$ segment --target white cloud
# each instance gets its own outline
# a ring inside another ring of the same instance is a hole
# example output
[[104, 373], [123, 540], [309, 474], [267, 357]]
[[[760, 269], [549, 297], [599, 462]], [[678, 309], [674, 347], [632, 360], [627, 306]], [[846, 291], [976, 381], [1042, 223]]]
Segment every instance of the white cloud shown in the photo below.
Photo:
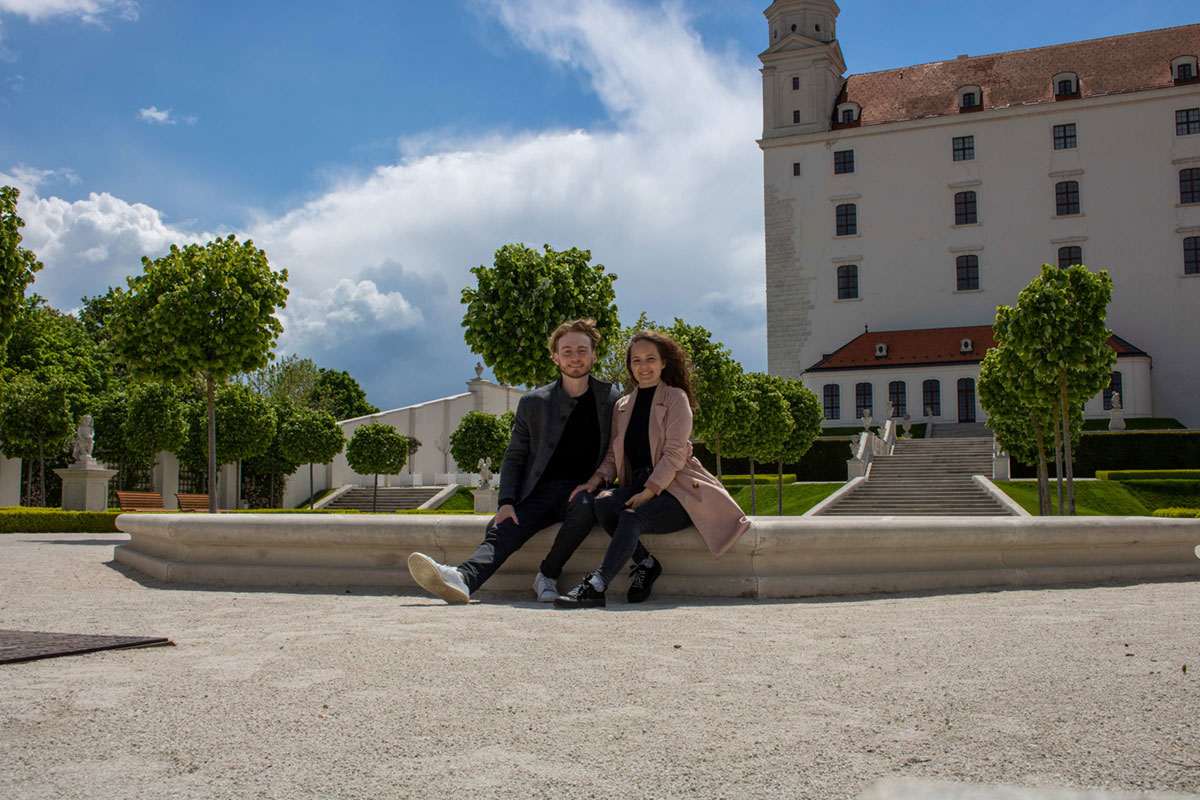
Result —
[[159, 109], [153, 105], [146, 108], [139, 109], [138, 118], [149, 123], [154, 124], [175, 125], [180, 122], [190, 125], [196, 124], [197, 118], [192, 116], [180, 117], [174, 114], [172, 109]]
[[[586, 248], [615, 274], [622, 317], [631, 321], [642, 309], [663, 322], [678, 316], [711, 329], [750, 370], [765, 367], [761, 156], [755, 144], [761, 122], [757, 65], [707, 51], [676, 5], [647, 11], [624, 0], [483, 0], [481, 7], [498, 18], [518, 41], [555, 63], [583, 71], [612, 118], [605, 131], [553, 130], [452, 140], [433, 136], [408, 141], [404, 157], [363, 177], [343, 178], [319, 196], [282, 216], [255, 219], [244, 230], [291, 278], [283, 350], [323, 352], [357, 359], [357, 375], [378, 405], [412, 402], [459, 390], [475, 361], [461, 341], [459, 290], [472, 281], [470, 267], [491, 261], [494, 250], [507, 242]], [[164, 250], [169, 243], [207, 237], [174, 228], [150, 207], [94, 194], [73, 204], [51, 198], [21, 210], [45, 248], [38, 254], [64, 274], [81, 274], [72, 286], [137, 271], [137, 256]], [[419, 362], [420, 382], [407, 374]]]
[[132, 0], [0, 0], [0, 12], [23, 16], [34, 22], [54, 17], [62, 16], [75, 17], [90, 23], [100, 23], [104, 17], [111, 15], [124, 20], [135, 21], [138, 17], [138, 4]]

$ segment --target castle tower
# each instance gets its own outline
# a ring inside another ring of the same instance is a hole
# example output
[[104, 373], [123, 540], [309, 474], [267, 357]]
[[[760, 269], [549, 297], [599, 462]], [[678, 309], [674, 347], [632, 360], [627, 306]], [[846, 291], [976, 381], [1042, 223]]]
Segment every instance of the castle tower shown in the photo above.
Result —
[[833, 109], [844, 84], [845, 63], [836, 36], [836, 20], [840, 10], [834, 0], [775, 0], [764, 13], [768, 21], [769, 47], [761, 55], [763, 81], [764, 139], [831, 130]]

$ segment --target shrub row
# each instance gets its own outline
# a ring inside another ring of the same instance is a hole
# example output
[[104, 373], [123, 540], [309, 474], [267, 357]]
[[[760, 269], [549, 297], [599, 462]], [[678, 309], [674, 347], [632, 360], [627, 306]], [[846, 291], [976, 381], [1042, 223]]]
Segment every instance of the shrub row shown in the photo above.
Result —
[[[725, 474], [722, 478], [722, 483], [727, 487], [736, 487], [749, 486], [751, 482], [749, 475], [737, 475]], [[775, 484], [779, 479], [777, 474], [773, 472], [769, 473], [764, 473], [760, 471], [756, 471], [754, 483], [759, 484]], [[796, 474], [784, 473], [782, 476], [783, 483], [787, 484], [796, 483]]]
[[[1174, 418], [1125, 418], [1126, 430], [1153, 430], [1186, 429], [1184, 425]], [[1084, 431], [1109, 431], [1110, 419], [1089, 419], [1084, 421]]]
[[[1159, 431], [1155, 432], [1109, 432], [1083, 433], [1081, 440], [1074, 449], [1074, 477], [1094, 477], [1098, 471], [1129, 470], [1155, 470], [1196, 469], [1200, 462], [1200, 431]], [[1036, 477], [1036, 466], [1019, 463], [1014, 458], [1012, 466], [1013, 477]], [[1050, 473], [1054, 476], [1054, 464], [1050, 463]]]
[[[798, 463], [784, 464], [785, 476], [793, 473], [797, 482], [845, 482], [847, 474], [846, 462], [850, 457], [849, 438], [822, 437], [817, 439]], [[722, 456], [723, 476], [745, 476], [748, 482], [749, 460]], [[693, 453], [709, 471], [716, 475], [716, 459], [703, 442], [694, 442]], [[760, 463], [755, 461], [755, 479], [775, 476], [776, 465]]]
[[1200, 518], [1200, 509], [1184, 508], [1162, 508], [1154, 511], [1152, 515], [1155, 517], [1168, 518]]
[[1179, 469], [1175, 470], [1097, 470], [1095, 476], [1098, 480], [1124, 481], [1129, 480], [1200, 480], [1200, 469]]
[[10, 507], [0, 509], [0, 533], [116, 533], [115, 520], [120, 512], [108, 511], [97, 512], [77, 511], [67, 511], [51, 508], [36, 508]]

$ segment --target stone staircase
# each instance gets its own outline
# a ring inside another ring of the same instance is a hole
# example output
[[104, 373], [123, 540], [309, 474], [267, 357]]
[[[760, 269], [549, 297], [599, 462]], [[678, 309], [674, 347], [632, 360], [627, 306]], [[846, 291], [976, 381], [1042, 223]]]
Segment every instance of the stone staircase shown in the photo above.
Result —
[[[400, 510], [416, 509], [437, 494], [444, 487], [379, 487], [375, 511], [382, 513], [390, 513]], [[371, 512], [373, 488], [352, 488], [325, 507], [332, 509], [355, 509], [365, 512]]]
[[941, 438], [941, 432], [951, 425], [937, 429], [938, 439], [903, 439], [897, 442], [892, 455], [874, 458], [868, 478], [820, 513], [826, 515], [898, 516], [902, 515], [941, 516], [1006, 516], [1011, 513], [975, 483], [971, 476], [975, 474], [991, 476], [992, 444], [990, 436], [965, 436]]

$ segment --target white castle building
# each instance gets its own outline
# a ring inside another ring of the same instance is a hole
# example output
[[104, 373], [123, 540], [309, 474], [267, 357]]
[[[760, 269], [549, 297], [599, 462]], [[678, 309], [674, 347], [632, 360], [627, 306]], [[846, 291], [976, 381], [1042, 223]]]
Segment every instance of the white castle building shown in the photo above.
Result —
[[1200, 428], [1200, 24], [846, 76], [836, 28], [839, 9], [834, 0], [776, 0], [765, 12], [770, 46], [762, 55], [767, 322], [769, 372], [802, 379], [825, 403], [827, 426], [850, 425], [868, 408], [879, 418], [888, 399], [920, 423], [983, 420], [973, 389], [998, 305], [1011, 305], [1044, 263], [1106, 269], [1116, 285], [1108, 319], [1118, 357], [1112, 387], [1086, 405], [1087, 417], [1106, 416], [1112, 390], [1120, 391], [1127, 416], [1167, 416]]

